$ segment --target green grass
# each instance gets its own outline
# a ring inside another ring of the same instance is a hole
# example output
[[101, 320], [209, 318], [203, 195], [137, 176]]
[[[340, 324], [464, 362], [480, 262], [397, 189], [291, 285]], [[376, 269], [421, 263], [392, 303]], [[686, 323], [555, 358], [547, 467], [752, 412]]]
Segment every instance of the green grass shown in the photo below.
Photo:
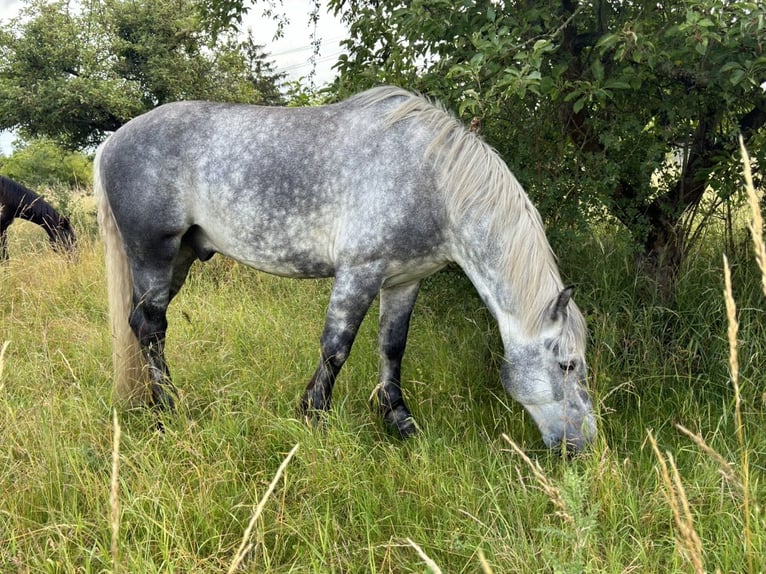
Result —
[[[714, 239], [702, 246], [681, 277], [678, 303], [673, 310], [651, 303], [650, 287], [636, 278], [630, 256], [616, 239], [584, 241], [560, 255], [566, 278], [578, 285], [577, 300], [588, 316], [591, 333], [588, 359], [601, 432], [593, 449], [567, 462], [546, 450], [529, 416], [503, 392], [499, 381], [500, 341], [491, 318], [463, 276], [451, 270], [426, 282], [414, 316], [404, 369], [406, 397], [424, 433], [405, 443], [388, 434], [367, 404], [377, 376], [375, 308], [365, 322], [334, 394], [334, 408], [323, 429], [309, 427], [295, 417], [295, 406], [314, 367], [330, 282], [275, 279], [219, 258], [195, 268], [171, 310], [167, 355], [182, 396], [179, 414], [165, 419], [166, 433], [158, 434], [153, 416], [144, 411], [119, 411], [117, 556], [113, 555], [111, 490], [114, 429], [110, 393], [110, 353], [101, 247], [93, 237], [93, 218], [87, 210], [76, 221], [81, 234], [79, 259], [73, 263], [49, 251], [38, 228], [20, 221], [11, 227], [11, 260], [0, 269], [0, 345], [7, 340], [0, 376], [0, 572], [107, 572], [154, 573], [226, 572], [234, 561], [251, 517], [288, 452], [300, 444], [255, 522], [240, 573], [430, 572], [414, 544], [444, 572], [693, 572], [694, 565], [684, 556], [658, 459], [648, 440], [650, 429], [662, 454], [673, 453], [707, 571], [756, 573], [766, 570], [763, 478], [766, 464], [764, 302], [758, 273], [745, 252], [733, 270], [738, 307], [744, 445], [738, 440], [733, 388], [730, 383], [721, 257]], [[715, 459], [675, 428], [678, 422], [698, 434], [742, 476], [743, 454], [747, 454], [749, 506]], [[527, 463], [502, 436], [507, 434], [531, 459]]]

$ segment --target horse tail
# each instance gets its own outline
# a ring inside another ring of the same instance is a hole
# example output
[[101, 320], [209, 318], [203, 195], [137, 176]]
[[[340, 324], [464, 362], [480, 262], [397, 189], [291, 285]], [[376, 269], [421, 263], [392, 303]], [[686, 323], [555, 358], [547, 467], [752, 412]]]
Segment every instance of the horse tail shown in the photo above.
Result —
[[94, 173], [93, 184], [98, 206], [98, 223], [105, 246], [105, 261], [107, 280], [108, 303], [111, 331], [114, 375], [113, 384], [113, 395], [115, 400], [129, 405], [146, 404], [150, 398], [148, 375], [148, 368], [141, 351], [139, 343], [129, 323], [129, 317], [132, 310], [133, 285], [132, 276], [121, 235], [115, 221], [101, 175], [101, 156], [107, 141], [97, 149], [94, 161]]

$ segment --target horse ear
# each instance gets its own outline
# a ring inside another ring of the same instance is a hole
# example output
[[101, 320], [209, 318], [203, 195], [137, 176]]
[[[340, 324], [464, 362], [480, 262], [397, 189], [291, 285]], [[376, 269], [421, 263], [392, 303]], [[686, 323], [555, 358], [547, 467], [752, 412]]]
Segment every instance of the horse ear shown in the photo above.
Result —
[[567, 310], [566, 309], [574, 291], [574, 286], [567, 286], [559, 293], [556, 299], [550, 316], [552, 321], [557, 321], [562, 318], [566, 317]]

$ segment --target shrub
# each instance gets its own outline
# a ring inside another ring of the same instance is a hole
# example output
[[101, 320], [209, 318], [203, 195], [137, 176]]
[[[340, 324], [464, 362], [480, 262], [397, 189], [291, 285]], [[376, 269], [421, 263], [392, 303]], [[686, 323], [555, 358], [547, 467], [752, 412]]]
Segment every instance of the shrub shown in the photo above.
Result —
[[11, 156], [2, 159], [0, 166], [0, 173], [34, 189], [43, 185], [59, 186], [57, 185], [75, 186], [90, 185], [92, 181], [92, 161], [82, 153], [70, 151], [47, 139], [36, 139], [28, 142], [24, 142], [16, 148]]

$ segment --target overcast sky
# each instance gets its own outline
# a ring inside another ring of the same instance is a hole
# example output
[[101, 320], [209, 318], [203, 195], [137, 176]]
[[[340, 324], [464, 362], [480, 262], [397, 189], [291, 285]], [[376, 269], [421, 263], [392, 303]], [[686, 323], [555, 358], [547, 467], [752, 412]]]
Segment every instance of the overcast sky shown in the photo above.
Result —
[[[283, 37], [274, 40], [277, 26], [273, 20], [262, 16], [263, 6], [257, 2], [250, 9], [243, 26], [252, 30], [254, 39], [258, 44], [263, 44], [275, 63], [277, 71], [285, 72], [288, 79], [293, 80], [307, 77], [311, 71], [312, 38], [313, 26], [308, 23], [312, 2], [293, 0], [283, 0], [281, 9], [290, 23], [283, 29]], [[339, 43], [345, 36], [345, 26], [330, 13], [326, 12], [326, 1], [322, 1], [323, 8], [317, 23], [316, 35], [321, 41], [320, 53], [317, 59], [315, 85], [320, 86], [332, 80], [334, 73], [332, 66], [341, 52]], [[18, 0], [0, 0], [0, 20], [5, 21], [17, 15], [23, 3]], [[11, 151], [11, 145], [14, 136], [6, 132], [0, 132], [0, 152], [8, 155]]]
[[[282, 9], [289, 20], [289, 25], [285, 27], [283, 37], [277, 40], [273, 39], [277, 27], [275, 21], [261, 16], [262, 11], [257, 3], [246, 17], [244, 27], [252, 29], [255, 41], [266, 46], [265, 50], [270, 53], [277, 66], [277, 70], [286, 72], [291, 80], [307, 76], [311, 70], [310, 58], [312, 51], [311, 45], [313, 28], [309, 23], [310, 2], [284, 0]], [[332, 68], [341, 52], [340, 41], [345, 38], [346, 28], [338, 19], [326, 11], [326, 1], [322, 1], [323, 9], [319, 16], [316, 33], [317, 37], [321, 42], [320, 52], [317, 61], [317, 71], [316, 84], [319, 86], [330, 81], [334, 75]]]

